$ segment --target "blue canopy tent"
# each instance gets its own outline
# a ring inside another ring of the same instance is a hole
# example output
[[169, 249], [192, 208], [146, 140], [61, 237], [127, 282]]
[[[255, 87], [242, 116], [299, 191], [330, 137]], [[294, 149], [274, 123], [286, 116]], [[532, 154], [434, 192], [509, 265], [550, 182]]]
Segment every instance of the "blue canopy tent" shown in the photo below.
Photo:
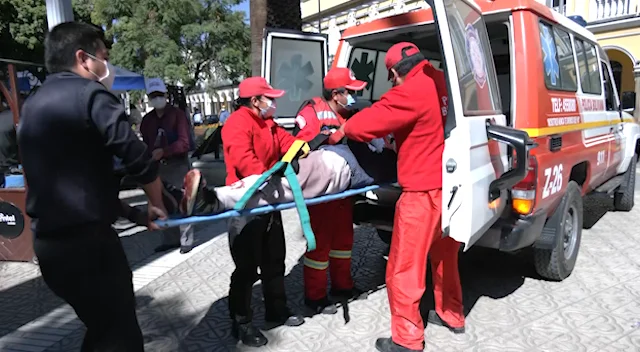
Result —
[[145, 90], [145, 80], [144, 76], [127, 70], [120, 67], [116, 67], [115, 80], [112, 89], [113, 91], [117, 92], [133, 90]]
[[[145, 80], [144, 76], [116, 66], [115, 75], [116, 75], [112, 89], [115, 94], [131, 90], [145, 90]], [[40, 85], [40, 81], [36, 77], [27, 76], [21, 72], [19, 72], [19, 77], [17, 77], [17, 85], [20, 92], [28, 92], [36, 86]], [[7, 81], [2, 83], [9, 87], [9, 82]]]

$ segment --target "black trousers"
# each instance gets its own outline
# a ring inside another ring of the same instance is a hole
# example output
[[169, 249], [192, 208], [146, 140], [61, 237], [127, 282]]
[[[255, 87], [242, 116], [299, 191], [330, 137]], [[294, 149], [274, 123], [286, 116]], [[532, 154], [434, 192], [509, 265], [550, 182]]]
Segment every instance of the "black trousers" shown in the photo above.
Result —
[[280, 213], [272, 213], [266, 215], [244, 218], [232, 218], [229, 222], [229, 240], [232, 257], [236, 267], [231, 278], [229, 297], [229, 308], [232, 319], [244, 322], [252, 320], [251, 298], [253, 284], [259, 279], [257, 269], [260, 268], [260, 273], [267, 317], [272, 316], [288, 315], [284, 282], [286, 248], [282, 221]]
[[76, 227], [48, 233], [35, 232], [34, 247], [44, 281], [53, 292], [67, 302], [74, 310], [87, 329], [82, 346], [81, 351], [110, 352], [133, 352], [144, 351], [143, 337], [137, 320], [131, 271], [117, 233], [108, 225], [93, 225]]

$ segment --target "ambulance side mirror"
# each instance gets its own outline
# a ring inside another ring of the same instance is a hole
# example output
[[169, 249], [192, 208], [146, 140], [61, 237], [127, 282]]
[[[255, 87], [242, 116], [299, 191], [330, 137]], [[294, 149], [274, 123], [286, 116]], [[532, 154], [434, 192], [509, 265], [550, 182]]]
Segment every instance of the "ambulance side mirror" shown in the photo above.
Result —
[[515, 152], [516, 163], [516, 167], [506, 172], [500, 177], [490, 183], [489, 192], [489, 203], [499, 198], [502, 190], [510, 189], [525, 178], [528, 172], [528, 168], [529, 150], [535, 146], [526, 132], [515, 129], [493, 124], [487, 120], [487, 137], [497, 141], [511, 146]]
[[632, 91], [622, 92], [621, 106], [623, 111], [628, 112], [632, 112], [636, 107], [636, 93]]

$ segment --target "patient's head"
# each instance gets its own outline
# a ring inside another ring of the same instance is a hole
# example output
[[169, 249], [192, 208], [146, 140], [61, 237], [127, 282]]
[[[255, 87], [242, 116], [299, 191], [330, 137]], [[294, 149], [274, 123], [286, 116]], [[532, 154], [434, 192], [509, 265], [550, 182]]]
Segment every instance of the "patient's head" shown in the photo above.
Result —
[[426, 59], [415, 44], [408, 42], [402, 42], [394, 45], [388, 50], [385, 59], [385, 64], [388, 70], [388, 78], [392, 83], [394, 87], [403, 83], [406, 77], [406, 75], [415, 67]]

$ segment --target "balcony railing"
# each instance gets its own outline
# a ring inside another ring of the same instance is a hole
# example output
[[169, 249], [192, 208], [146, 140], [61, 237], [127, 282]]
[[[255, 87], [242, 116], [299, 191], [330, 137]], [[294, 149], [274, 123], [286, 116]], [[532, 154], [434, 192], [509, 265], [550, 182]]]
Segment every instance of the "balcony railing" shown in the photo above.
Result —
[[623, 17], [638, 15], [637, 6], [634, 1], [632, 6], [632, 1], [628, 0], [591, 0], [590, 7], [591, 5], [590, 12], [592, 20], [596, 21], [613, 20]]

